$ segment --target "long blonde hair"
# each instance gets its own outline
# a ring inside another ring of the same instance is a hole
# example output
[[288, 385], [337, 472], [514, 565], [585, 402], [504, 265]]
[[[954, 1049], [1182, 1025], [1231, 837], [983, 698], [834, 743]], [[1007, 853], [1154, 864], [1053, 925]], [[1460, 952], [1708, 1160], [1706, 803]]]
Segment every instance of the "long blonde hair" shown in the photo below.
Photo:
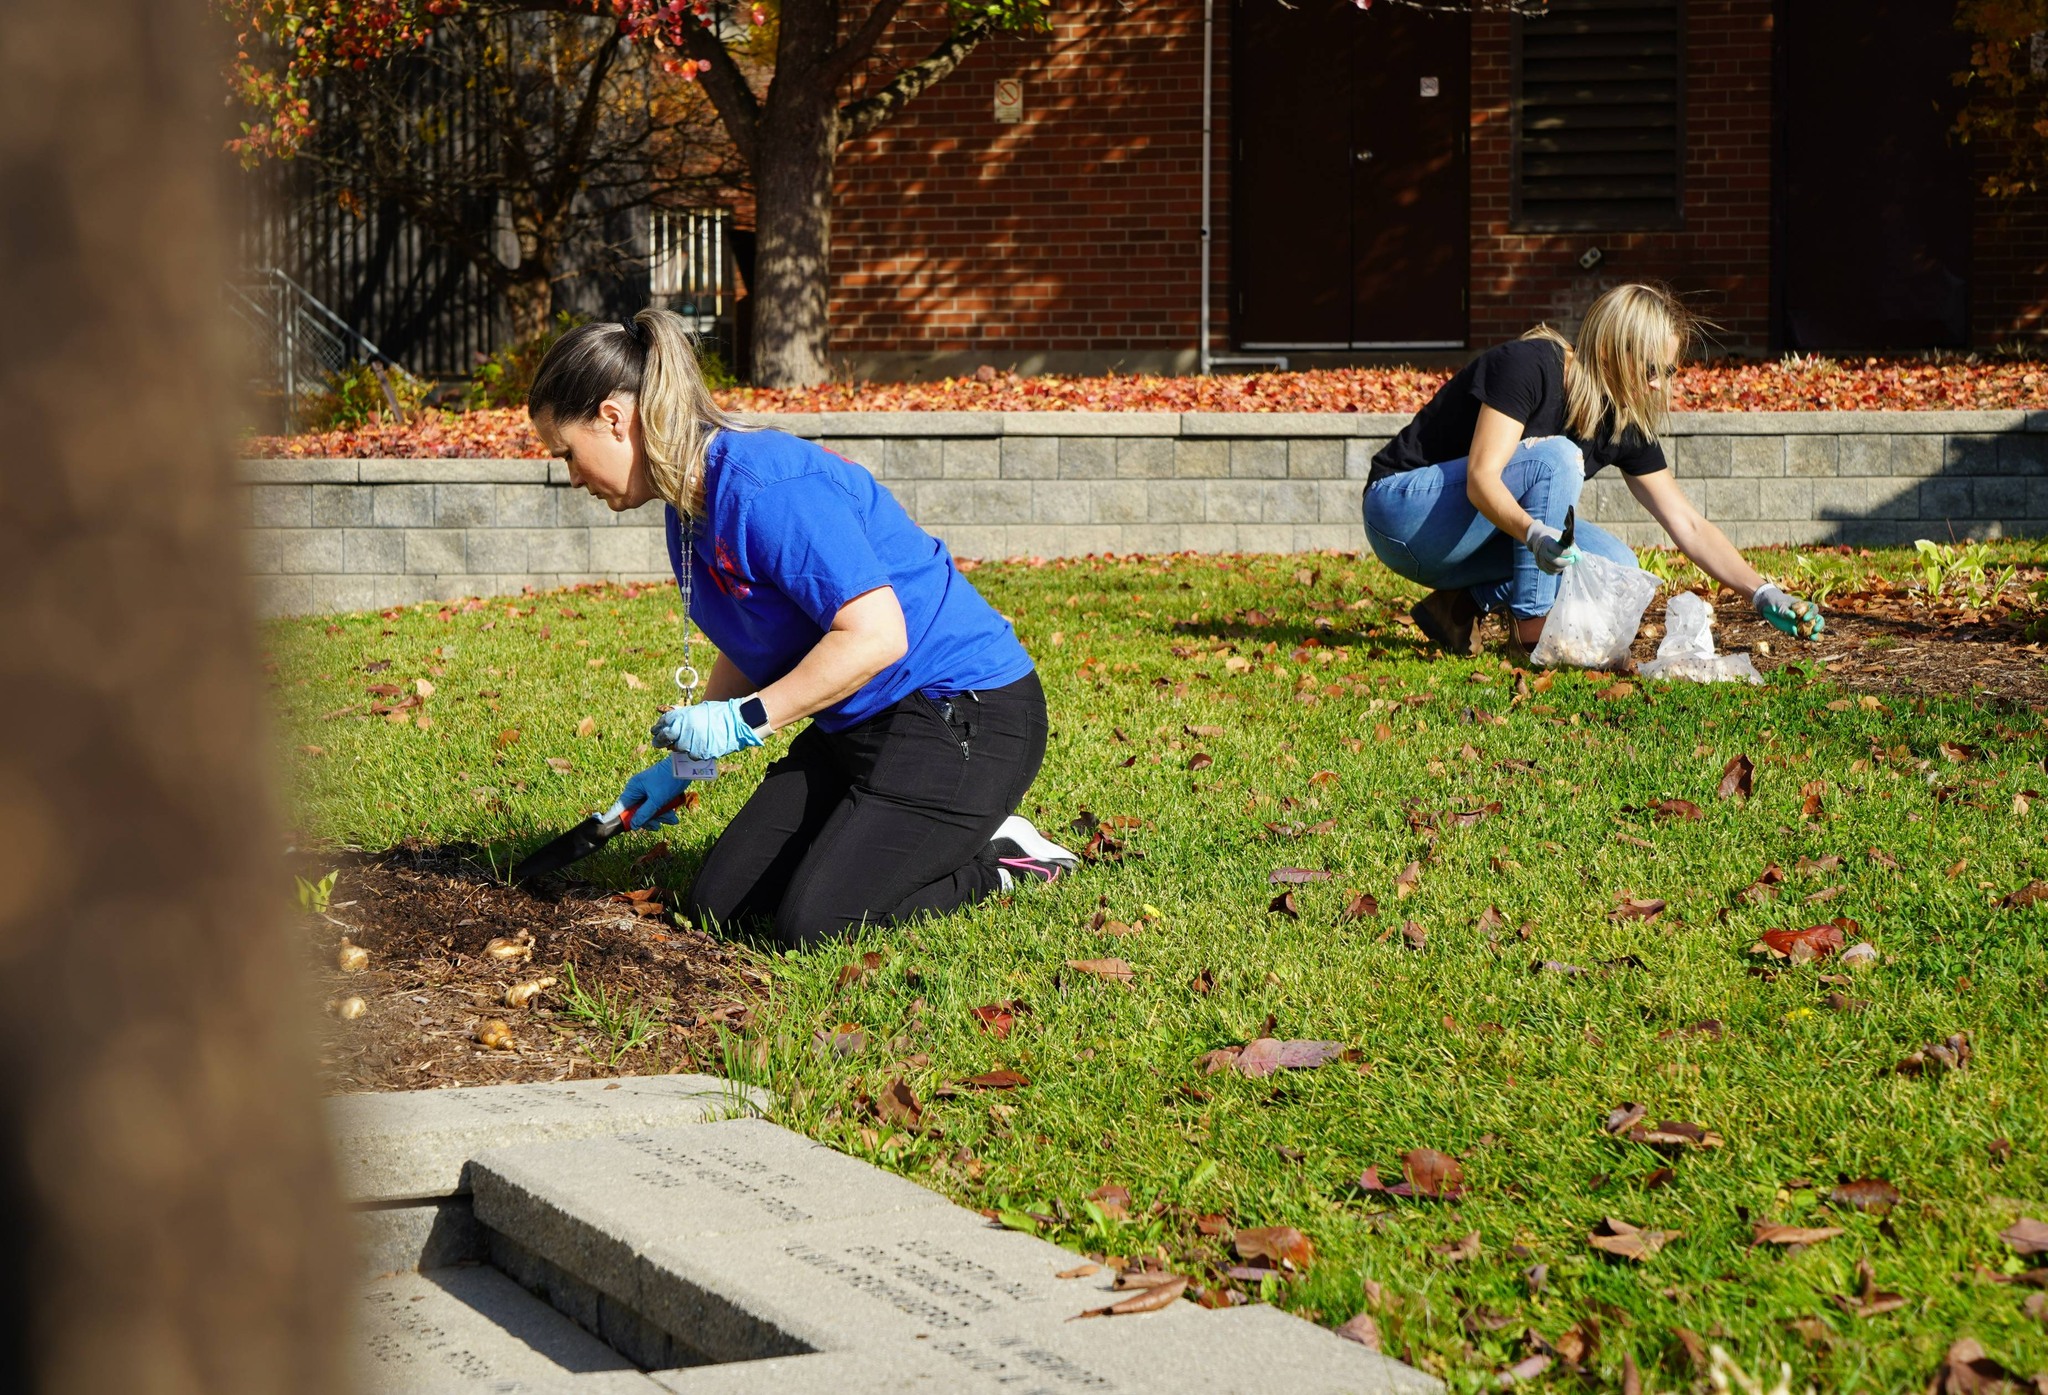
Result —
[[634, 396], [643, 447], [654, 487], [663, 499], [692, 517], [703, 514], [706, 452], [717, 431], [753, 429], [720, 409], [705, 383], [696, 355], [696, 338], [684, 320], [671, 311], [649, 308], [636, 313], [630, 325], [616, 322], [587, 323], [568, 332], [547, 351], [527, 397], [528, 414], [568, 425], [593, 419], [607, 397]]
[[[1676, 335], [1681, 358], [1695, 337], [1696, 320], [1667, 287], [1652, 283], [1628, 283], [1605, 290], [1586, 310], [1576, 345], [1548, 324], [1540, 324], [1521, 337], [1555, 342], [1565, 350], [1565, 431], [1576, 438], [1591, 441], [1604, 430], [1616, 439], [1633, 430], [1645, 441], [1655, 441], [1666, 423], [1670, 407], [1670, 364], [1664, 362], [1666, 340]], [[1649, 381], [1652, 367], [1659, 371], [1655, 387]]]

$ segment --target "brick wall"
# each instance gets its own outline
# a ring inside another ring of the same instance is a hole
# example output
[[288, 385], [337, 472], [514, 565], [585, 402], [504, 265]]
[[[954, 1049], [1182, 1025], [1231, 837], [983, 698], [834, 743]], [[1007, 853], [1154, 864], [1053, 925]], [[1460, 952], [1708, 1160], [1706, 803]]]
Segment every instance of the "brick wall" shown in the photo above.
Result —
[[[1600, 290], [1627, 280], [1653, 278], [1669, 282], [1702, 313], [1718, 323], [1717, 346], [1723, 352], [1759, 353], [1768, 347], [1770, 314], [1772, 0], [1690, 0], [1686, 46], [1686, 159], [1683, 178], [1684, 226], [1676, 231], [1518, 234], [1510, 224], [1511, 19], [1497, 13], [1474, 17], [1473, 58], [1471, 331], [1475, 347], [1514, 337], [1540, 319], [1571, 322]], [[1581, 271], [1577, 257], [1590, 246], [1599, 246], [1606, 258], [1594, 272]]]
[[[835, 353], [845, 355], [1023, 350], [1063, 352], [1187, 351], [1197, 338], [1199, 284], [1201, 5], [1184, 0], [1143, 0], [1138, 4], [1060, 7], [1051, 34], [984, 41], [958, 69], [867, 138], [842, 148], [834, 211], [832, 315]], [[1227, 274], [1228, 143], [1227, 4], [1217, 5], [1215, 293], [1219, 328]], [[919, 3], [885, 66], [920, 55], [944, 22], [942, 10]], [[1023, 79], [1024, 120], [1006, 126], [993, 119], [993, 88], [999, 77]]]

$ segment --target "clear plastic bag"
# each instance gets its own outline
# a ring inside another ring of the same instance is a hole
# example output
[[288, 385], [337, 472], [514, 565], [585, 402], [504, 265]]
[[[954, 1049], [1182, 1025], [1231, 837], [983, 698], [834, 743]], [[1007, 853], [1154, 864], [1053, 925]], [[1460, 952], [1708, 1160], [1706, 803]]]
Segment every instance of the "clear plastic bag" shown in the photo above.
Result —
[[1666, 635], [1661, 642], [1656, 658], [1642, 665], [1639, 672], [1643, 677], [1681, 679], [1704, 683], [1734, 681], [1761, 684], [1763, 680], [1747, 654], [1717, 655], [1711, 632], [1713, 613], [1709, 603], [1692, 592], [1679, 592], [1669, 599], [1666, 610]]
[[1649, 573], [1587, 553], [1563, 572], [1556, 599], [1539, 641], [1531, 655], [1532, 664], [1542, 667], [1569, 666], [1590, 669], [1618, 669], [1626, 666], [1643, 613], [1658, 588], [1658, 580]]

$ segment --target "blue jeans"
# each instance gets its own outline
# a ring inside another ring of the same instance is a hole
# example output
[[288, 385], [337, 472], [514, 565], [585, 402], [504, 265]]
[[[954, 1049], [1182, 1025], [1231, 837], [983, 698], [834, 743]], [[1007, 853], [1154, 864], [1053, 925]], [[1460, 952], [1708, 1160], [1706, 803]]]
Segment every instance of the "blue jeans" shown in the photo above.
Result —
[[[1523, 619], [1547, 615], [1555, 601], [1559, 578], [1542, 572], [1526, 545], [1500, 531], [1476, 509], [1467, 496], [1467, 459], [1461, 458], [1385, 477], [1367, 487], [1363, 500], [1364, 528], [1376, 556], [1396, 574], [1434, 590], [1465, 589], [1484, 613], [1506, 610]], [[1577, 503], [1586, 479], [1580, 449], [1562, 435], [1527, 440], [1520, 444], [1504, 468], [1502, 482], [1532, 517], [1562, 529], [1566, 511]], [[1610, 533], [1582, 519], [1576, 523], [1575, 540], [1580, 550], [1629, 566], [1636, 565], [1633, 553]]]

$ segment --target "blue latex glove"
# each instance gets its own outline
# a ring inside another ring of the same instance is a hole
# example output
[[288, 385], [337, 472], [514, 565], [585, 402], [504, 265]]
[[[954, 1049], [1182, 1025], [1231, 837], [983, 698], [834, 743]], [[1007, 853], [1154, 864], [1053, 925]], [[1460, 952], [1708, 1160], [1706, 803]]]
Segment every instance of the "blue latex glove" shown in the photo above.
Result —
[[1532, 552], [1540, 569], [1555, 576], [1580, 560], [1581, 555], [1575, 544], [1568, 547], [1562, 545], [1562, 531], [1538, 520], [1533, 520], [1524, 541]]
[[650, 730], [654, 745], [674, 748], [698, 759], [718, 759], [745, 748], [762, 746], [762, 741], [739, 715], [740, 699], [704, 702], [672, 709], [662, 715]]
[[630, 827], [636, 829], [678, 823], [677, 814], [671, 805], [680, 800], [691, 782], [677, 777], [672, 773], [670, 760], [666, 757], [658, 763], [636, 774], [627, 781], [614, 808], [631, 810]]
[[1819, 607], [1811, 602], [1794, 598], [1773, 583], [1766, 583], [1753, 594], [1752, 603], [1756, 612], [1781, 632], [1791, 636], [1810, 640], [1820, 636], [1826, 625]]

